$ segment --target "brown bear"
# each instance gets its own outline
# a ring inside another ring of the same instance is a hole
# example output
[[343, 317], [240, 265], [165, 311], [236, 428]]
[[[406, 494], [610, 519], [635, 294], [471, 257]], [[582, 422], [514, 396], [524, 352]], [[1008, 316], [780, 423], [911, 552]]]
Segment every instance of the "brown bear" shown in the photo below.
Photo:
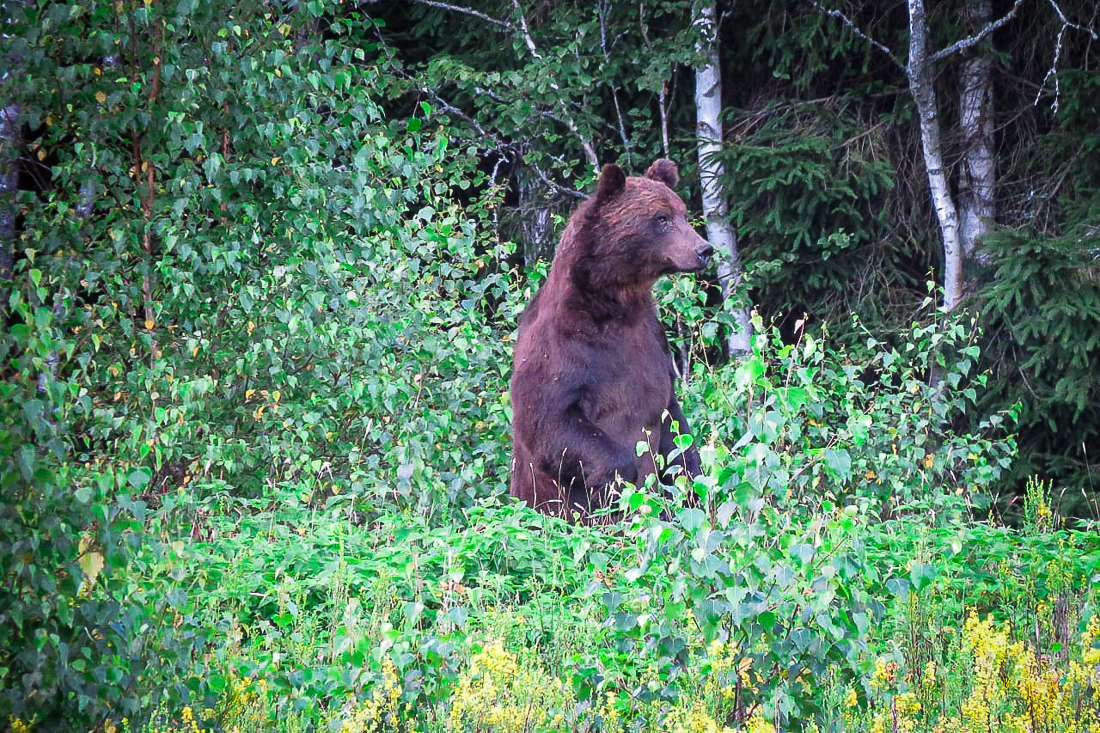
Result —
[[[714, 250], [687, 222], [685, 204], [673, 190], [679, 180], [677, 166], [665, 158], [651, 165], [645, 178], [627, 177], [618, 165], [604, 166], [596, 192], [572, 214], [558, 247], [547, 280], [520, 318], [511, 388], [514, 430], [514, 449], [510, 493], [544, 513], [585, 521], [591, 512], [611, 505], [616, 477], [640, 486], [659, 469], [655, 454], [665, 457], [664, 480], [671, 478], [675, 465], [692, 477], [700, 472], [699, 452], [692, 446], [670, 461], [674, 436], [690, 430], [675, 395], [672, 358], [651, 292], [652, 285], [662, 275], [703, 270]], [[638, 441], [648, 441], [650, 452], [637, 456]]]

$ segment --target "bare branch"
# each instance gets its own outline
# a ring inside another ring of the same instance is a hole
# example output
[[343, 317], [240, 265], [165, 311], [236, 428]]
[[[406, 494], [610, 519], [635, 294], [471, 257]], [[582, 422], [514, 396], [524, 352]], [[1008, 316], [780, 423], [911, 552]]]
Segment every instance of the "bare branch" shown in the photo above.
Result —
[[[487, 131], [473, 118], [450, 103], [436, 92], [426, 88], [421, 90], [440, 108], [464, 121], [477, 131], [481, 138], [489, 143], [486, 148], [510, 157], [514, 157], [522, 160], [522, 155], [514, 145]], [[527, 166], [536, 177], [550, 188], [564, 196], [577, 199], [582, 199], [586, 197], [584, 193], [561, 185], [551, 180], [536, 166], [527, 164]], [[400, 67], [396, 67], [395, 72], [399, 77], [414, 84], [417, 82], [413, 76]], [[380, 31], [376, 26], [375, 30], [377, 38], [384, 49], [389, 50]]]
[[492, 24], [511, 30], [512, 26], [508, 22], [497, 19], [475, 10], [438, 1], [439, 0], [411, 0], [414, 2], [451, 11], [465, 14], [473, 16]]
[[1062, 23], [1056, 38], [1055, 52], [1051, 67], [1044, 77], [1034, 103], [1037, 104], [1046, 86], [1047, 80], [1052, 76], [1054, 77], [1055, 91], [1054, 100], [1051, 106], [1052, 111], [1056, 113], [1058, 109], [1060, 96], [1060, 85], [1057, 72], [1065, 32], [1069, 28], [1088, 33], [1093, 40], [1097, 39], [1097, 33], [1090, 29], [1069, 21], [1055, 0], [1049, 0]]
[[1017, 0], [1011, 10], [1003, 17], [985, 26], [975, 35], [959, 41], [933, 54], [929, 59], [934, 62], [940, 60], [960, 51], [968, 49], [978, 44], [992, 33], [1010, 21], [1015, 15], [1023, 0]]
[[[563, 116], [560, 122], [566, 126], [578, 140], [584, 152], [587, 163], [595, 170], [599, 170], [599, 160], [592, 142], [581, 133], [575, 121], [568, 111], [563, 101], [559, 99], [558, 103]], [[436, 0], [412, 0], [418, 3], [472, 16], [514, 32], [518, 29], [513, 24], [487, 15], [472, 9]], [[521, 34], [530, 53], [536, 59], [542, 60], [542, 56], [539, 52], [528, 27], [518, 0], [513, 0]], [[470, 118], [452, 106], [447, 105], [452, 112], [460, 115], [468, 121], [473, 122]], [[555, 82], [551, 81], [549, 86], [557, 92], [561, 89]], [[480, 127], [474, 123], [480, 134], [484, 134]], [[564, 192], [570, 191], [554, 184]], [[436, 98], [433, 93], [427, 92]]]
[[861, 30], [845, 15], [841, 11], [824, 8], [815, 0], [811, 0], [811, 5], [826, 15], [839, 20], [853, 32], [854, 34], [885, 54], [898, 68], [904, 71], [906, 67], [894, 54], [888, 47], [872, 38]]
[[[627, 155], [627, 164], [632, 166], [632, 146], [627, 134], [621, 107], [618, 97], [618, 89], [609, 81], [608, 86], [611, 91], [619, 127], [618, 131]], [[607, 43], [607, 15], [610, 9], [608, 2], [604, 0], [599, 3], [597, 11], [600, 24], [600, 37], [601, 49], [605, 60], [609, 65], [611, 61], [610, 50]]]
[[[658, 103], [661, 121], [661, 131], [662, 149], [664, 157], [669, 157], [669, 129], [667, 103], [668, 96], [668, 87], [662, 78], [661, 88], [658, 97]], [[652, 45], [648, 36], [647, 27], [644, 10], [644, 3], [639, 2], [639, 29], [646, 48], [652, 52]]]
[[[483, 140], [492, 143], [491, 149], [502, 153], [522, 159], [522, 155], [516, 150], [514, 145], [487, 131], [474, 119], [450, 103], [433, 90], [423, 89], [422, 91], [428, 95], [438, 107], [461, 119], [475, 129]], [[585, 193], [565, 187], [551, 180], [537, 166], [526, 164], [533, 174], [547, 186], [562, 195], [572, 198], [585, 198]], [[413, 77], [400, 70], [399, 75], [410, 81], [414, 81]]]
[[[599, 171], [599, 160], [592, 142], [581, 133], [574, 119], [569, 113], [563, 101], [559, 99], [559, 106], [563, 115], [562, 121], [575, 136], [583, 149], [588, 163], [593, 169]], [[539, 52], [530, 33], [518, 0], [512, 0], [519, 20], [520, 26], [526, 44], [533, 57], [540, 60], [543, 58]], [[549, 86], [556, 91], [560, 91], [558, 84], [551, 80]]]
[[532, 55], [539, 60], [543, 58], [538, 52], [528, 28], [523, 12], [519, 5], [518, 0], [512, 0], [520, 23], [521, 29], [527, 46]]

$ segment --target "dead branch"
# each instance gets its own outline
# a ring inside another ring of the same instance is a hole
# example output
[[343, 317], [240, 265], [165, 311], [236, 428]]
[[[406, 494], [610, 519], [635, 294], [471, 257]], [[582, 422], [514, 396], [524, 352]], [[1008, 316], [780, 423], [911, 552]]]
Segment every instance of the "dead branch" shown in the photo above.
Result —
[[1098, 38], [1097, 33], [1076, 23], [1070, 22], [1055, 0], [1048, 0], [1061, 21], [1062, 25], [1056, 37], [1055, 52], [1051, 67], [1044, 77], [1034, 103], [1037, 104], [1045, 88], [1048, 79], [1053, 75], [1055, 89], [1054, 100], [1051, 106], [1052, 112], [1057, 113], [1060, 97], [1060, 85], [1057, 73], [1058, 64], [1061, 54], [1064, 36], [1067, 29], [1072, 29], [1087, 33], [1094, 41]]
[[989, 23], [976, 34], [953, 44], [933, 54], [929, 60], [934, 62], [940, 60], [960, 51], [973, 47], [979, 43], [992, 33], [1011, 20], [1024, 0], [1016, 0], [1012, 9], [1004, 16], [996, 21]]
[[414, 2], [450, 11], [469, 15], [490, 23], [507, 29], [512, 30], [511, 24], [472, 9], [433, 0], [411, 0]]
[[854, 34], [885, 54], [899, 69], [905, 71], [906, 67], [894, 54], [888, 47], [870, 37], [860, 29], [845, 15], [841, 11], [824, 8], [815, 0], [811, 0], [811, 5], [826, 15], [839, 20], [853, 32]]

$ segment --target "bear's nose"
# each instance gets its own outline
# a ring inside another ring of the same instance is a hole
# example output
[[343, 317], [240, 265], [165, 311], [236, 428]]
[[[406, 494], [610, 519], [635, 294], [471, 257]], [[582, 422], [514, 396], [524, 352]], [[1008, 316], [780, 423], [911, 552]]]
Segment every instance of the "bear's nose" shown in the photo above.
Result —
[[707, 242], [703, 242], [700, 246], [696, 248], [696, 253], [699, 258], [704, 264], [708, 263], [712, 256], [714, 251], [714, 247]]

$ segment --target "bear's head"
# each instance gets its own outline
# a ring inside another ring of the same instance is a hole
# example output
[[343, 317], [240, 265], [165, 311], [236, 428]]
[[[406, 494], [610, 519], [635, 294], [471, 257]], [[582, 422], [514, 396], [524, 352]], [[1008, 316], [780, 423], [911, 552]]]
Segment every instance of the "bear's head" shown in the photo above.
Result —
[[678, 169], [672, 161], [661, 158], [650, 167], [645, 177], [627, 177], [619, 166], [610, 164], [603, 168], [596, 193], [582, 209], [585, 250], [579, 273], [588, 288], [648, 288], [659, 276], [679, 272], [697, 272], [706, 267], [713, 253], [713, 247], [696, 233], [686, 218], [686, 205], [672, 189], [679, 183]]

